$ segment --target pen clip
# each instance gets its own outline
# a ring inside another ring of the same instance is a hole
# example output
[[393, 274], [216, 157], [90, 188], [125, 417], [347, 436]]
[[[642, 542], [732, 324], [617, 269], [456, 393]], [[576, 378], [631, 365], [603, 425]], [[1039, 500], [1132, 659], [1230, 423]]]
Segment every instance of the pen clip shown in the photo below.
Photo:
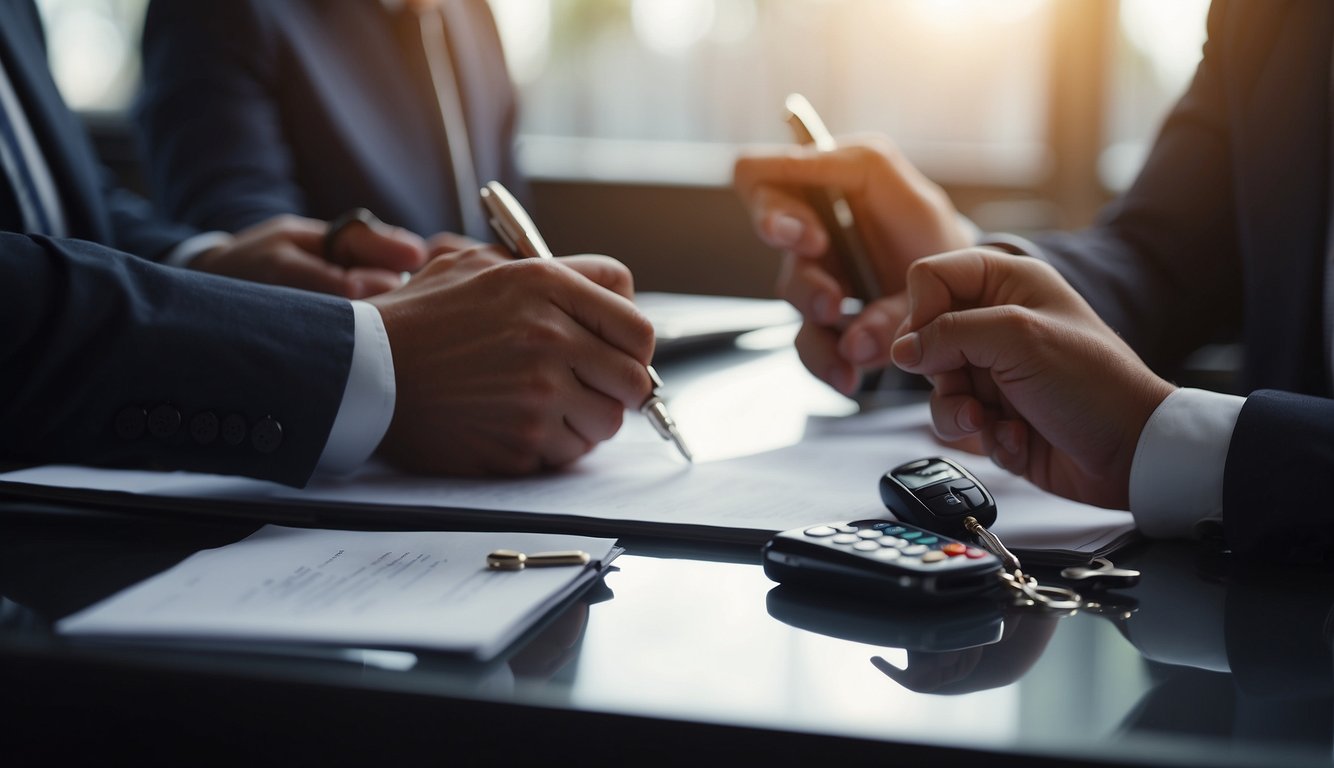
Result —
[[552, 258], [553, 254], [533, 222], [516, 198], [498, 181], [490, 181], [480, 190], [481, 202], [487, 214], [488, 222], [503, 244], [518, 258]]
[[788, 113], [787, 120], [800, 144], [808, 144], [820, 151], [830, 151], [836, 148], [836, 141], [810, 102], [801, 93], [790, 93], [784, 101]]

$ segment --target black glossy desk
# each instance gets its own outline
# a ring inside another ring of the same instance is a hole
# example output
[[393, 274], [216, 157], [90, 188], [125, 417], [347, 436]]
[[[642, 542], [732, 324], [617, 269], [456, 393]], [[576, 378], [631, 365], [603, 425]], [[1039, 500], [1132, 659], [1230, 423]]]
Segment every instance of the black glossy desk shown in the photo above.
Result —
[[[254, 530], [256, 523], [130, 515], [9, 500], [0, 508], [0, 765], [61, 762], [264, 763], [623, 764], [654, 762], [837, 763], [999, 765], [1141, 764], [1274, 766], [1331, 764], [1334, 736], [1330, 634], [1334, 578], [1320, 571], [1251, 572], [1204, 544], [1154, 544], [1116, 557], [1143, 570], [1144, 581], [1101, 614], [1056, 615], [984, 604], [964, 611], [899, 610], [827, 596], [815, 599], [778, 589], [762, 575], [757, 551], [635, 539], [604, 584], [495, 663], [478, 666], [421, 654], [410, 669], [390, 669], [362, 653], [249, 654], [66, 641], [50, 632], [52, 622], [169, 566], [196, 550], [236, 541]], [[716, 360], [664, 369], [670, 385], [683, 386], [717, 368]], [[801, 430], [800, 413], [769, 424], [780, 431]]]
[[810, 599], [775, 588], [745, 552], [692, 553], [667, 545], [635, 541], [605, 585], [524, 642], [503, 662], [475, 666], [422, 654], [411, 670], [385, 670], [356, 657], [255, 655], [104, 646], [53, 637], [50, 622], [203, 548], [243, 537], [249, 526], [26, 512], [12, 504], [0, 518], [0, 688], [6, 725], [0, 752], [43, 763], [66, 758], [208, 762], [252, 759], [349, 762], [424, 758], [444, 764], [465, 753], [469, 762], [602, 764], [649, 760], [810, 759], [897, 764], [942, 763], [1019, 765], [1089, 763], [1224, 765], [1328, 764], [1334, 730], [1328, 621], [1334, 593], [1327, 574], [1248, 574], [1201, 546], [1155, 545], [1134, 554], [1146, 581], [1129, 593], [1139, 603], [1103, 614], [1067, 616], [992, 608], [924, 614]]

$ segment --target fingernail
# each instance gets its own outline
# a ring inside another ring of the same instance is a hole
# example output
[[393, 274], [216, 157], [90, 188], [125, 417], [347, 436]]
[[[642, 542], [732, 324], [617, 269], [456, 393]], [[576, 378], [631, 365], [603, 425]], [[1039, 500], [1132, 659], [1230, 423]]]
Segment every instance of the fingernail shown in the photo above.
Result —
[[974, 421], [971, 408], [965, 407], [959, 412], [958, 425], [963, 431], [971, 433], [976, 432], [978, 428]]
[[922, 349], [920, 335], [915, 332], [901, 337], [892, 345], [891, 356], [896, 365], [903, 367], [908, 367], [916, 365], [922, 361]]
[[871, 361], [878, 353], [878, 345], [870, 333], [864, 330], [853, 331], [850, 346], [851, 357], [853, 362], [864, 363]]
[[785, 214], [779, 214], [774, 217], [772, 224], [772, 233], [778, 244], [784, 247], [790, 247], [796, 244], [800, 239], [805, 227], [799, 219]]

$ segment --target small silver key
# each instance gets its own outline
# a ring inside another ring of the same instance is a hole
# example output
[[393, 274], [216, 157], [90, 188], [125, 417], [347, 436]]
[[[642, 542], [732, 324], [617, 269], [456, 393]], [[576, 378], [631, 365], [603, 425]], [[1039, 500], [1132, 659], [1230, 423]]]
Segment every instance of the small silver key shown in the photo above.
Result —
[[1085, 585], [1092, 589], [1113, 589], [1134, 587], [1142, 576], [1138, 570], [1119, 568], [1106, 558], [1099, 557], [1092, 560], [1088, 566], [1074, 566], [1063, 569], [1060, 574], [1062, 578]]

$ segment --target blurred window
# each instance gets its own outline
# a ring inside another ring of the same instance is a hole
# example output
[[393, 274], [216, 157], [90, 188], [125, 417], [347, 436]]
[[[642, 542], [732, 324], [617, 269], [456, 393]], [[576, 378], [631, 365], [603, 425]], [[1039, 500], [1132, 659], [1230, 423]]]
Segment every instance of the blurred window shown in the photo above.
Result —
[[[724, 183], [738, 144], [789, 142], [781, 113], [782, 97], [792, 90], [806, 93], [837, 135], [864, 130], [889, 133], [930, 175], [946, 183], [1031, 189], [1040, 185], [1050, 165], [1049, 118], [1053, 69], [1069, 63], [1053, 60], [1056, 10], [1063, 0], [491, 0], [522, 99], [525, 160], [537, 175]], [[1189, 80], [1199, 56], [1208, 0], [1119, 0], [1106, 83], [1089, 83], [1104, 92], [1104, 149], [1098, 159], [1101, 185], [1118, 190], [1132, 178], [1163, 115]], [[37, 0], [46, 24], [52, 70], [69, 103], [81, 111], [121, 111], [129, 105], [139, 75], [138, 44], [146, 0]]]

